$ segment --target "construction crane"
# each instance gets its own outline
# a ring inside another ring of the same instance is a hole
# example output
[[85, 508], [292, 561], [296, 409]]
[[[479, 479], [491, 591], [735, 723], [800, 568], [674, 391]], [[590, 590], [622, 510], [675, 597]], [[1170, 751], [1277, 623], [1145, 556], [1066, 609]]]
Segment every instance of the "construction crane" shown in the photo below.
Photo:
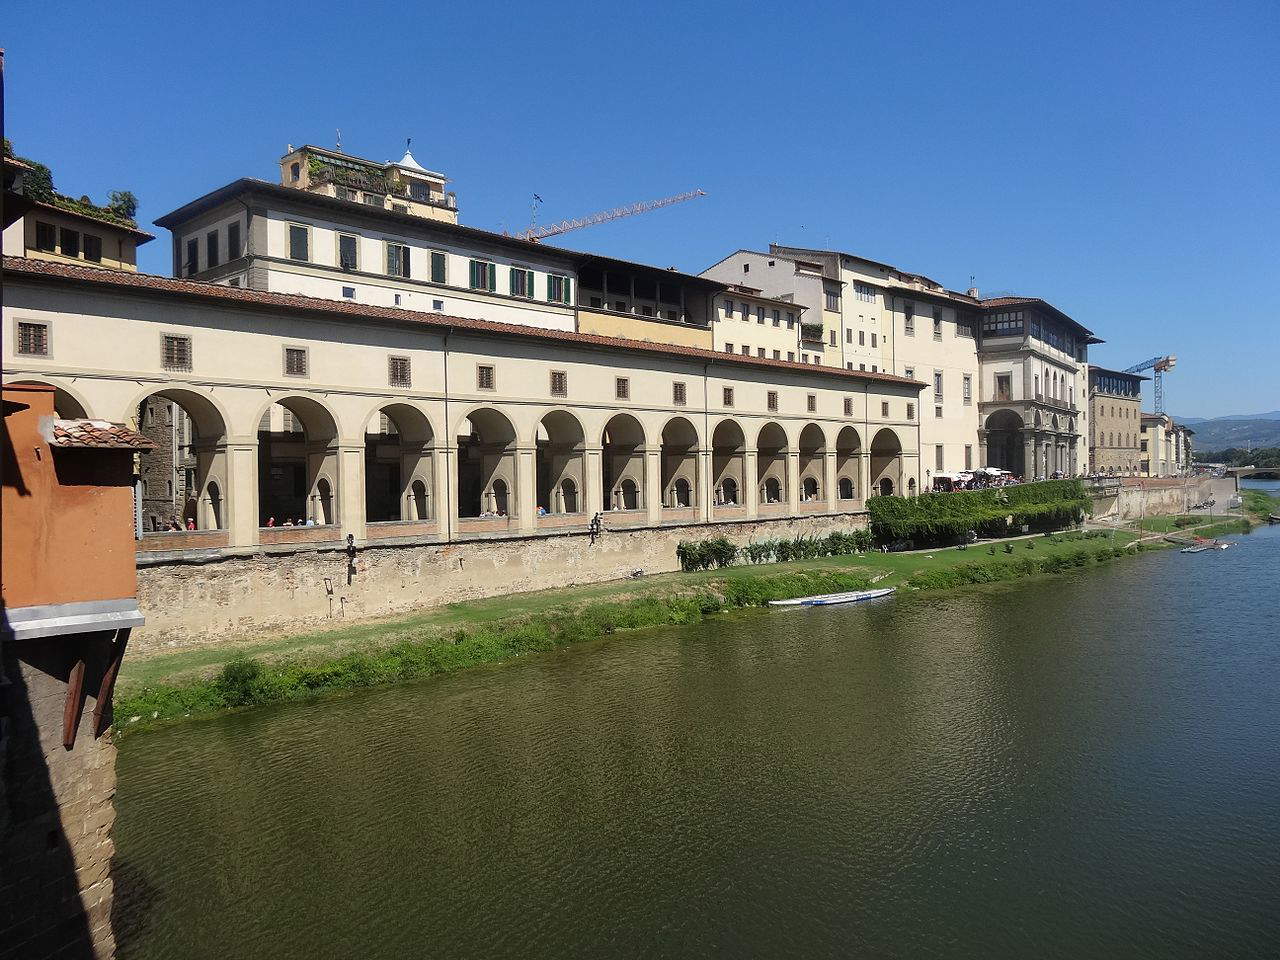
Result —
[[698, 189], [657, 200], [637, 203], [593, 214], [585, 217], [562, 221], [542, 226], [532, 225], [526, 230], [514, 235], [518, 239], [536, 241], [586, 227], [646, 212], [680, 203], [706, 195], [704, 191]]
[[1175, 367], [1177, 360], [1175, 355], [1155, 357], [1125, 369], [1125, 373], [1139, 373], [1149, 370], [1154, 371], [1154, 397], [1155, 413], [1160, 414], [1164, 413], [1163, 382], [1163, 374]]

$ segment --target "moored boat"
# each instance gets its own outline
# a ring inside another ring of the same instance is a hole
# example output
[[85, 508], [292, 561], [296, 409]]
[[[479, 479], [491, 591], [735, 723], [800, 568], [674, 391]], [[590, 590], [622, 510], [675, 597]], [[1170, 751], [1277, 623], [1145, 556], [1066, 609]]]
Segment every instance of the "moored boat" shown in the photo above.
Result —
[[846, 592], [812, 596], [790, 599], [769, 601], [770, 606], [816, 606], [835, 605], [859, 602], [885, 596], [893, 593], [896, 588], [883, 588], [879, 589]]

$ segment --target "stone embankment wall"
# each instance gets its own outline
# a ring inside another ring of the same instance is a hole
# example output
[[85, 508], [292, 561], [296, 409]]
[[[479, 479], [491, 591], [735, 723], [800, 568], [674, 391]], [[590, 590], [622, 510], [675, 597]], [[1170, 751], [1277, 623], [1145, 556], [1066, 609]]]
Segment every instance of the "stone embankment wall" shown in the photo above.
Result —
[[133, 657], [181, 646], [333, 626], [490, 596], [622, 579], [641, 569], [648, 574], [677, 570], [676, 546], [680, 541], [725, 536], [738, 545], [753, 539], [785, 538], [866, 528], [866, 513], [732, 523], [606, 531], [593, 544], [586, 533], [446, 544], [442, 545], [368, 546], [351, 558], [340, 550], [262, 554], [201, 564], [167, 563], [138, 569], [138, 596], [147, 624], [135, 631], [129, 648]]
[[[110, 923], [113, 889], [110, 867], [114, 849], [113, 839], [116, 748], [108, 730], [94, 739], [95, 696], [111, 653], [111, 634], [83, 634], [76, 637], [2, 642], [0, 673], [0, 772], [0, 960], [33, 960], [68, 957], [105, 959], [114, 956], [115, 944]], [[70, 668], [83, 657], [85, 664], [84, 689], [87, 693], [78, 718], [75, 741], [69, 750], [62, 741]]]
[[[1127, 480], [1116, 489], [1106, 491], [1094, 498], [1094, 520], [1134, 520], [1143, 516], [1180, 514], [1188, 511], [1192, 505], [1216, 496], [1212, 479], [1208, 478], [1154, 478], [1139, 480]], [[1219, 504], [1224, 510], [1226, 506], [1222, 496], [1218, 494]]]

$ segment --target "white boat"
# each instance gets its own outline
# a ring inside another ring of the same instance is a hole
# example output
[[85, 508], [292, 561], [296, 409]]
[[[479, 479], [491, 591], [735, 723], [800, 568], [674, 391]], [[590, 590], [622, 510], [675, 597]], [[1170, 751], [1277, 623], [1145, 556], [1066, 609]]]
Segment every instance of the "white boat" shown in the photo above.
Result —
[[1227, 549], [1233, 545], [1231, 542], [1218, 542], [1212, 545], [1213, 549], [1223, 550]]
[[1204, 552], [1212, 548], [1207, 545], [1196, 545], [1182, 548], [1180, 552], [1189, 554], [1203, 552]]
[[896, 588], [882, 588], [870, 590], [854, 591], [781, 600], [768, 601], [770, 606], [820, 606], [853, 603], [882, 597], [893, 593]]

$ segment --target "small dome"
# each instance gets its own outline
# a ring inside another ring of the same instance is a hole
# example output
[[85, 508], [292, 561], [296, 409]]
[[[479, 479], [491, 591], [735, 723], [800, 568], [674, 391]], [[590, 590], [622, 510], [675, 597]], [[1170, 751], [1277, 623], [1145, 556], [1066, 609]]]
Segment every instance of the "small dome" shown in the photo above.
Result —
[[424, 173], [430, 173], [417, 162], [407, 148], [405, 153], [399, 162], [396, 164], [397, 166]]

